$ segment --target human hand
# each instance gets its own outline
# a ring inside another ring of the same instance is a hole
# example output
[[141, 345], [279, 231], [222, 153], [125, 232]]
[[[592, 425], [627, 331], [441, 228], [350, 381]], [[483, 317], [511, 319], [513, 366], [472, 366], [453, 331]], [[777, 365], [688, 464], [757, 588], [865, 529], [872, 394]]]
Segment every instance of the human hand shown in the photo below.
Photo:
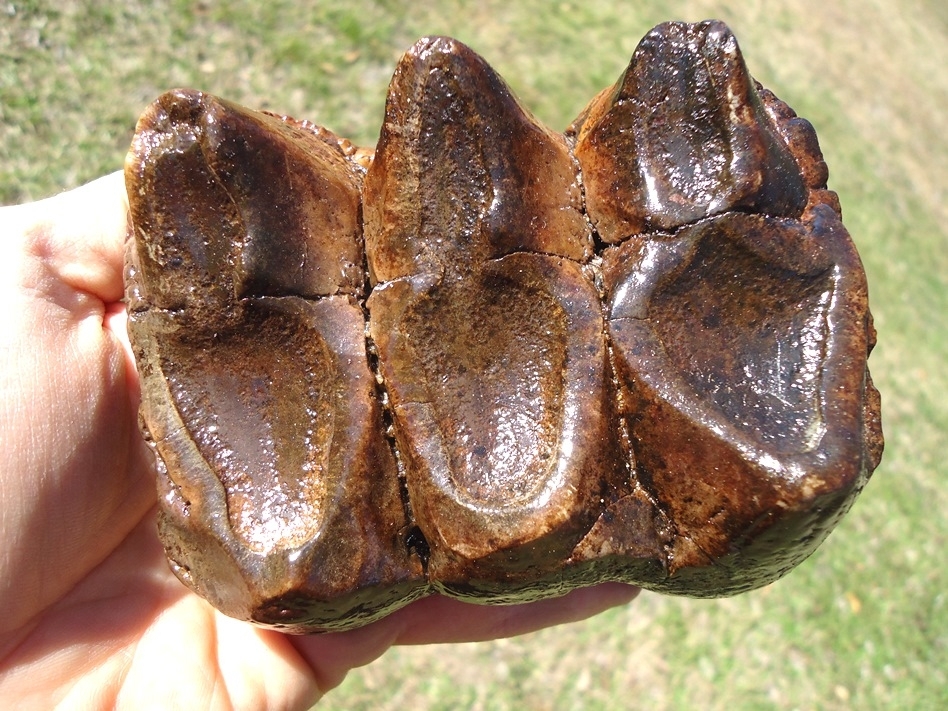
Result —
[[4, 707], [151, 708], [305, 708], [342, 680], [349, 669], [370, 662], [392, 645], [485, 640], [509, 636], [587, 617], [633, 599], [638, 589], [617, 583], [577, 590], [561, 598], [517, 606], [480, 607], [437, 596], [420, 600], [367, 627], [345, 632], [294, 638], [225, 617], [179, 583], [170, 571], [156, 535], [153, 460], [137, 429], [138, 380], [125, 331], [122, 276], [127, 207], [122, 174], [117, 172], [78, 189], [41, 202], [0, 209], [0, 354], [0, 441], [5, 458], [0, 474], [0, 694]]

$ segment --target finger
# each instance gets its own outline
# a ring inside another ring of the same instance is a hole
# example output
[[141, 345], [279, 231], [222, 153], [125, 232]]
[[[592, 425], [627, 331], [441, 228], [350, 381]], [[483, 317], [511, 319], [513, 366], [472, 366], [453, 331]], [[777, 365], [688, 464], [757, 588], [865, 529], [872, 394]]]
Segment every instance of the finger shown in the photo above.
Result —
[[0, 566], [0, 607], [5, 610], [0, 633], [18, 627], [61, 597], [109, 554], [154, 502], [151, 456], [137, 431], [134, 370], [117, 334], [121, 325], [122, 257], [127, 211], [121, 174], [115, 173], [76, 190], [40, 202], [0, 209], [0, 295], [6, 307], [0, 317], [0, 439], [4, 444], [5, 463], [1, 475], [4, 506], [0, 533], [5, 544]]
[[475, 642], [516, 636], [552, 626], [573, 622], [593, 616], [610, 608], [628, 603], [637, 596], [640, 588], [620, 583], [607, 583], [574, 590], [563, 596], [519, 605], [490, 606], [474, 605], [442, 596], [432, 596], [404, 609], [404, 628], [395, 643], [407, 645], [454, 642]]
[[122, 298], [123, 254], [128, 222], [128, 205], [122, 171], [117, 171], [78, 188], [37, 202], [4, 208], [0, 212], [0, 224], [4, 225], [6, 246], [21, 249], [41, 259], [49, 270], [67, 287], [93, 296], [106, 303], [116, 302]]
[[518, 605], [502, 606], [476, 605], [437, 595], [414, 602], [377, 622], [355, 630], [292, 639], [298, 651], [311, 664], [319, 687], [324, 693], [338, 685], [350, 669], [370, 663], [395, 644], [413, 645], [418, 644], [483, 641], [519, 635], [548, 627], [588, 618], [612, 607], [625, 604], [635, 598], [639, 591], [636, 587], [618, 583], [604, 584], [575, 590], [561, 597]]

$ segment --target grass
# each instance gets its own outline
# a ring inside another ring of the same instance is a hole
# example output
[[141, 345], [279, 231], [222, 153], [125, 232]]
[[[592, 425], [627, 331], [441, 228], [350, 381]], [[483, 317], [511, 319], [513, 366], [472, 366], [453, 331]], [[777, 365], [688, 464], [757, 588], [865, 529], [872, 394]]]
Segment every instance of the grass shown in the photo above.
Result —
[[397, 649], [350, 676], [324, 703], [338, 709], [558, 709], [562, 708], [921, 709], [948, 707], [948, 515], [948, 403], [948, 69], [948, 11], [940, 0], [760, 2], [605, 2], [443, 2], [427, 8], [416, 2], [182, 2], [14, 2], [0, 5], [0, 204], [36, 199], [120, 168], [138, 113], [161, 91], [177, 85], [196, 86], [244, 104], [311, 118], [361, 143], [374, 144], [381, 119], [385, 88], [399, 54], [423, 34], [449, 33], [474, 47], [505, 76], [526, 105], [551, 126], [563, 128], [595, 93], [619, 76], [641, 35], [660, 20], [721, 17], [736, 31], [753, 74], [816, 125], [846, 220], [866, 265], [880, 341], [870, 365], [883, 397], [887, 449], [882, 465], [850, 514], [818, 552], [784, 580], [762, 590], [724, 601], [692, 601], [643, 594], [636, 603], [578, 624], [487, 644]]

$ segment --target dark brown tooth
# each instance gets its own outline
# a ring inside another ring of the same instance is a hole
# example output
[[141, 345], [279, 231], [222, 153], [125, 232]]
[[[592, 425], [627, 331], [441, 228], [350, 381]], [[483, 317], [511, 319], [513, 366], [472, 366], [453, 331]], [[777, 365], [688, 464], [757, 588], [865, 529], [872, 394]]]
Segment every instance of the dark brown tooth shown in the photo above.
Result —
[[[620, 453], [597, 294], [576, 263], [552, 257], [516, 254], [493, 261], [460, 280], [400, 279], [377, 288], [369, 299], [371, 335], [377, 344], [382, 372], [393, 404], [397, 440], [406, 464], [407, 482], [416, 518], [430, 545], [429, 573], [432, 582], [458, 594], [510, 599], [526, 586], [537, 597], [562, 592], [572, 579], [562, 571], [574, 546], [608, 504], [629, 491], [628, 470]], [[537, 582], [552, 576], [559, 583], [543, 588]]]
[[811, 123], [805, 119], [797, 116], [793, 109], [778, 98], [770, 91], [758, 86], [758, 94], [768, 114], [775, 123], [778, 131], [799, 165], [806, 186], [812, 190], [826, 189], [829, 174], [828, 168], [823, 157], [815, 130]]
[[366, 247], [373, 284], [421, 272], [460, 272], [484, 260], [520, 251], [560, 255], [581, 261], [591, 255], [592, 241], [583, 215], [578, 173], [563, 136], [549, 131], [523, 110], [503, 80], [473, 51], [453, 39], [437, 37], [420, 40], [399, 62], [388, 93], [385, 119], [373, 164], [365, 182]]
[[486, 603], [523, 602], [610, 580], [691, 596], [724, 596], [770, 583], [812, 553], [849, 507], [883, 454], [879, 398], [865, 364], [875, 341], [863, 269], [846, 230], [813, 127], [750, 77], [730, 30], [711, 22], [660, 24], [642, 41], [617, 85], [597, 96], [564, 136], [547, 130], [522, 108], [501, 78], [473, 51], [449, 37], [423, 38], [398, 63], [375, 156], [315, 125], [240, 107], [199, 92], [178, 89], [159, 98], [141, 118], [125, 168], [134, 234], [125, 251], [129, 334], [142, 380], [142, 430], [157, 454], [161, 537], [178, 578], [228, 615], [296, 633], [358, 627], [432, 591]]
[[611, 90], [603, 91], [576, 121], [570, 131], [576, 136], [576, 155], [582, 166], [588, 212], [602, 239], [613, 243], [646, 230], [668, 230], [731, 210], [751, 211], [776, 216], [799, 216], [807, 203], [807, 191], [799, 167], [764, 110], [735, 39], [724, 24], [712, 21], [697, 24], [667, 23], [654, 28], [639, 44], [625, 73]]
[[197, 92], [176, 90], [160, 97], [139, 124], [129, 164], [137, 193], [161, 195], [163, 200], [134, 200], [133, 223], [150, 234], [139, 254], [141, 271], [154, 290], [149, 298], [155, 306], [198, 305], [193, 299], [228, 299], [269, 294], [311, 296], [359, 292], [363, 285], [360, 203], [361, 180], [329, 133], [313, 130]]
[[429, 575], [433, 583], [460, 595], [510, 597], [522, 586], [544, 595], [537, 583], [563, 569], [573, 547], [608, 503], [629, 485], [618, 447], [598, 294], [579, 264], [563, 257], [585, 258], [590, 247], [588, 230], [575, 206], [576, 176], [563, 139], [551, 135], [522, 111], [498, 76], [473, 52], [455, 41], [438, 38], [421, 41], [400, 63], [389, 94], [387, 115], [374, 162], [366, 178], [366, 237], [368, 258], [380, 283], [369, 298], [370, 330], [393, 407], [397, 440], [406, 462], [407, 482], [416, 518], [430, 545]]
[[421, 562], [409, 553], [403, 537], [410, 526], [402, 500], [394, 457], [385, 438], [375, 379], [367, 361], [362, 307], [349, 295], [331, 295], [310, 301], [295, 294], [358, 292], [362, 282], [358, 174], [332, 145], [301, 128], [194, 92], [178, 92], [163, 96], [140, 124], [127, 175], [139, 265], [130, 288], [139, 295], [129, 326], [142, 379], [142, 419], [160, 460], [161, 534], [174, 568], [180, 578], [228, 614], [292, 630], [330, 629], [366, 623], [425, 592]]
[[162, 94], [140, 118], [126, 164], [126, 182], [136, 239], [133, 251], [140, 296], [150, 307], [165, 309], [195, 308], [204, 305], [212, 311], [222, 308], [233, 299], [234, 286], [231, 265], [243, 241], [239, 214], [225, 187], [216, 178], [204, 155], [202, 125], [208, 97], [198, 92], [179, 90]]
[[338, 293], [358, 294], [363, 288], [363, 246], [361, 236], [361, 174], [350, 165], [339, 146], [326, 131], [317, 132], [269, 115], [246, 110], [219, 99], [209, 102], [203, 126], [205, 155], [217, 180], [224, 186], [239, 211], [244, 238], [238, 262], [234, 264], [237, 296], [283, 295], [294, 294], [310, 298]]
[[623, 401], [627, 403], [630, 438], [640, 481], [674, 523], [677, 534], [669, 560], [672, 576], [655, 587], [696, 595], [740, 592], [774, 579], [810, 554], [845, 512], [875, 465], [882, 438], [877, 421], [864, 413], [864, 402], [878, 400], [865, 376], [869, 339], [865, 326], [868, 311], [865, 278], [847, 232], [830, 206], [819, 205], [801, 221], [731, 213], [683, 229], [673, 236], [640, 236], [605, 252], [604, 266], [609, 328]]

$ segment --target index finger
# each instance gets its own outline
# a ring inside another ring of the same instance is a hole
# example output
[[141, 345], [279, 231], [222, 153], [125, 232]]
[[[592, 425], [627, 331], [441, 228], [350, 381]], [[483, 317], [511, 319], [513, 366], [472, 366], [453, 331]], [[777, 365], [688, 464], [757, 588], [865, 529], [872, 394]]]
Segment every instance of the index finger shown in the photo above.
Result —
[[324, 693], [340, 684], [350, 669], [370, 663], [392, 646], [485, 641], [515, 636], [591, 617], [610, 608], [628, 603], [639, 593], [638, 587], [619, 583], [603, 583], [592, 587], [575, 589], [563, 596], [515, 605], [477, 605], [438, 595], [423, 598], [374, 623], [354, 630], [290, 638], [300, 655], [311, 665], [320, 690]]

